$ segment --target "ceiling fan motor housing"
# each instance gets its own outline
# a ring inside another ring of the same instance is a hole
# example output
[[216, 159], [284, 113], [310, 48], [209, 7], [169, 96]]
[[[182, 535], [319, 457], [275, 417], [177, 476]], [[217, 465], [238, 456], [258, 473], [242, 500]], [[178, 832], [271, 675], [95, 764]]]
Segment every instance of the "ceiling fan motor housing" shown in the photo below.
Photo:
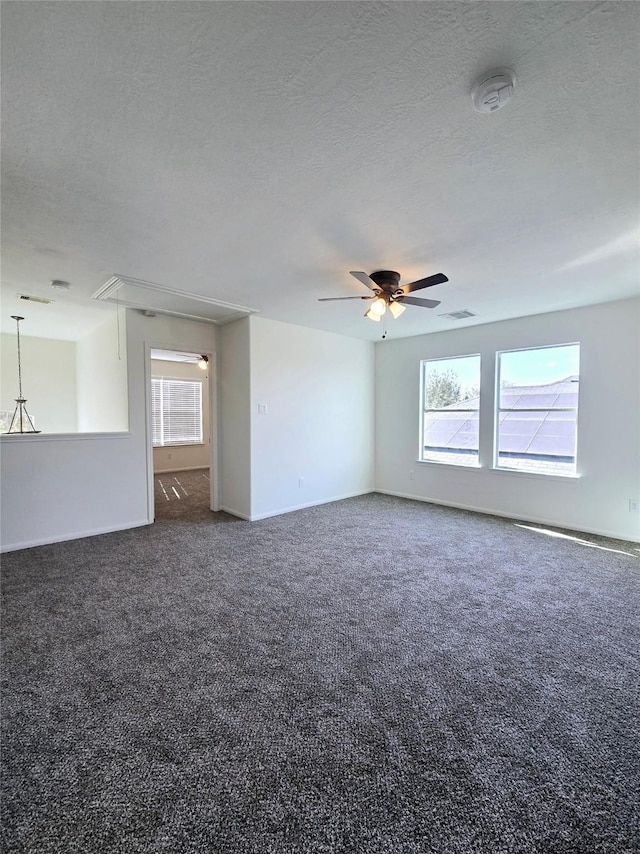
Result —
[[373, 282], [384, 291], [392, 293], [399, 289], [400, 274], [394, 271], [380, 270], [370, 274], [370, 277]]

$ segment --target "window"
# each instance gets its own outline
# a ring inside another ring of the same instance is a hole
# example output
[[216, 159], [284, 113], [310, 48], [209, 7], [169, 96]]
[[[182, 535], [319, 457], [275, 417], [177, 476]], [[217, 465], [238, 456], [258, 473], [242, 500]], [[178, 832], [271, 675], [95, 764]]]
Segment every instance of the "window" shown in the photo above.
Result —
[[422, 411], [420, 460], [470, 466], [478, 465], [480, 358], [479, 354], [452, 358], [422, 361]]
[[193, 381], [155, 377], [151, 379], [152, 387], [152, 442], [154, 447], [177, 445], [199, 444], [203, 443], [202, 400], [202, 381]]
[[579, 382], [579, 343], [511, 351], [498, 353], [497, 372], [498, 378], [495, 464], [498, 468], [557, 475], [574, 475], [576, 471], [577, 421]]

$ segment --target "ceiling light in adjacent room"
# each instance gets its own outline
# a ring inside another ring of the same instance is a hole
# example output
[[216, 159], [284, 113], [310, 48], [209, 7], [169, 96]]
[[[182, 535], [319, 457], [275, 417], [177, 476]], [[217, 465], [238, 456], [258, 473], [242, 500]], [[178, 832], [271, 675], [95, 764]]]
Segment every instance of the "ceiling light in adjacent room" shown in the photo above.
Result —
[[207, 370], [208, 366], [209, 358], [207, 355], [202, 355], [199, 361], [198, 362], [198, 367], [203, 370]]

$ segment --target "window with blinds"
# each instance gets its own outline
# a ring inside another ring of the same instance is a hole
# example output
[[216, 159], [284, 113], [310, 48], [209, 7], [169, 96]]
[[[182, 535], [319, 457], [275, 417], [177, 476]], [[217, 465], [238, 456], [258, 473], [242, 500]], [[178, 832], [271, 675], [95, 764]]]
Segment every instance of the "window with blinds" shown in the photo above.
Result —
[[198, 381], [154, 377], [151, 381], [152, 396], [152, 442], [154, 447], [196, 444], [203, 444], [202, 393], [202, 383]]

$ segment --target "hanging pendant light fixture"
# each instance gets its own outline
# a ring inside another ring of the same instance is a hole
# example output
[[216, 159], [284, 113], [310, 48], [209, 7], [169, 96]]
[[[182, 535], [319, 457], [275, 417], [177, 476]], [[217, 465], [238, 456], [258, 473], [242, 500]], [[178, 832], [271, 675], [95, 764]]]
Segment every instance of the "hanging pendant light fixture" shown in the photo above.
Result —
[[36, 429], [33, 422], [26, 408], [26, 399], [24, 399], [22, 392], [21, 367], [20, 333], [19, 328], [19, 324], [23, 317], [12, 315], [11, 317], [16, 320], [17, 332], [18, 381], [19, 389], [19, 396], [16, 400], [16, 405], [10, 425], [8, 433], [21, 434], [29, 433], [33, 434], [42, 432]]

